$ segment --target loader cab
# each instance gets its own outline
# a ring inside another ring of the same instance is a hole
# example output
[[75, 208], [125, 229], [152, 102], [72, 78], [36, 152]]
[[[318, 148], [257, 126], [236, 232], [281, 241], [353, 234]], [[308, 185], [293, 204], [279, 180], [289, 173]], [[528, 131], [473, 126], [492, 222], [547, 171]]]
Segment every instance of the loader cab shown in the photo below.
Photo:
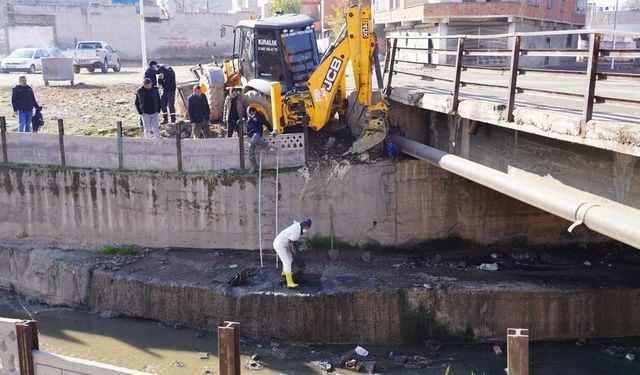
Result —
[[306, 83], [318, 65], [320, 61], [315, 32], [313, 26], [314, 20], [307, 16], [299, 14], [288, 14], [270, 17], [260, 20], [249, 20], [241, 21], [235, 31], [236, 37], [235, 52], [239, 58], [239, 72], [248, 81], [255, 79], [281, 82], [284, 92], [296, 87], [302, 89], [306, 88]]

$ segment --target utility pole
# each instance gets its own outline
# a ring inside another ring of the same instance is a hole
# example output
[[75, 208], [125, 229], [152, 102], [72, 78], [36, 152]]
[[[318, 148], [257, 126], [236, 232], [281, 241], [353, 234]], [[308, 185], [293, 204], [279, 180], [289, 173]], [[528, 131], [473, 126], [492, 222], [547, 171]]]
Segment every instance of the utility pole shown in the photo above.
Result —
[[145, 28], [144, 5], [144, 0], [140, 0], [140, 17], [141, 37], [142, 59], [142, 68], [143, 72], [146, 70], [147, 66], [146, 43]]
[[[614, 19], [613, 32], [614, 30], [613, 38], [613, 42], [612, 49], [616, 49], [616, 37], [615, 33], [617, 26], [618, 10], [619, 4], [619, 0], [616, 0], [616, 4], [614, 12]], [[611, 59], [611, 67], [610, 65], [611, 70], [613, 70], [615, 66], [615, 57], [612, 56]]]

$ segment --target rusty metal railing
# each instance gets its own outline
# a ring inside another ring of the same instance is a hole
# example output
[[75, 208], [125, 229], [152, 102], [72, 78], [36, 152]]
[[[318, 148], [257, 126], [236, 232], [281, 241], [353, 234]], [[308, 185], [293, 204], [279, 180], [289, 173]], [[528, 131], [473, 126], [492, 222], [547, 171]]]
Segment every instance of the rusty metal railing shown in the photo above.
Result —
[[[581, 116], [584, 125], [593, 118], [594, 104], [604, 103], [639, 106], [640, 99], [608, 95], [596, 95], [596, 82], [602, 80], [618, 80], [638, 82], [638, 89], [640, 93], [640, 74], [598, 70], [598, 63], [601, 58], [612, 57], [640, 58], [640, 49], [622, 49], [602, 48], [602, 35], [611, 35], [635, 38], [640, 38], [640, 33], [635, 33], [601, 30], [564, 30], [549, 32], [537, 32], [485, 35], [460, 35], [416, 37], [388, 37], [384, 71], [387, 76], [385, 92], [387, 96], [392, 92], [394, 75], [402, 74], [426, 80], [451, 84], [449, 93], [452, 97], [452, 113], [457, 113], [461, 87], [475, 87], [507, 90], [504, 99], [506, 106], [506, 119], [510, 122], [514, 121], [513, 111], [517, 94], [525, 93], [568, 98], [583, 101]], [[578, 93], [552, 87], [546, 88], [522, 86], [518, 82], [518, 77], [527, 73], [553, 77], [585, 77], [587, 82], [583, 91]], [[588, 35], [589, 45], [587, 49], [565, 48], [522, 48], [524, 38], [539, 37], [577, 36]], [[529, 68], [522, 66], [521, 57], [572, 57], [586, 59], [586, 66], [579, 70]], [[474, 56], [479, 57], [501, 57], [508, 62], [508, 66], [500, 67], [483, 66], [465, 63], [465, 58]], [[479, 71], [488, 77], [492, 75], [508, 75], [508, 83], [498, 84], [487, 79], [478, 81], [465, 80], [463, 76], [466, 71]], [[447, 74], [441, 75], [399, 69], [398, 64], [436, 69]], [[478, 46], [485, 44], [493, 45], [487, 40], [505, 40], [511, 39], [511, 43], [504, 41], [493, 44], [510, 48], [474, 48], [464, 45], [471, 40]], [[450, 40], [456, 42], [456, 48], [433, 48], [436, 40]], [[455, 63], [439, 62], [433, 56], [453, 56]], [[412, 60], [399, 55], [403, 52], [411, 52], [416, 54], [416, 59]], [[427, 58], [420, 61], [417, 58], [418, 54]], [[585, 135], [582, 125], [581, 134]]]

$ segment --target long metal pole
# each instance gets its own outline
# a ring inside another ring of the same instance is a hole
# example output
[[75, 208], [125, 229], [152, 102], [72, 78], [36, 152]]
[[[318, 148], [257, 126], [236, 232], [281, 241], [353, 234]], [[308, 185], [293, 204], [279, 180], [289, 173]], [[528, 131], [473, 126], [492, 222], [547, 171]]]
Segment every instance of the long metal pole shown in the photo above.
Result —
[[144, 3], [144, 0], [140, 0], [139, 2], [140, 6], [139, 5], [140, 11], [140, 18], [141, 38], [142, 60], [142, 68], [143, 72], [146, 70], [147, 66], [146, 41], [145, 30]]
[[[619, 0], [616, 0], [616, 4], [614, 12], [614, 21], [613, 30], [615, 33], [617, 26], [618, 8], [619, 4]], [[615, 58], [613, 55], [611, 58], [611, 67], [610, 65], [611, 70], [614, 70], [615, 66]], [[616, 36], [614, 32], [613, 36], [613, 40], [612, 49], [616, 49]]]
[[[278, 234], [278, 216], [279, 194], [279, 145], [276, 150], [276, 169], [275, 192], [275, 230], [274, 239]], [[275, 258], [275, 262], [276, 270], [278, 267], [278, 258], [277, 254]], [[277, 141], [276, 144], [277, 146]]]
[[572, 222], [569, 231], [579, 224], [584, 224], [594, 231], [640, 249], [640, 220], [619, 213], [613, 209], [601, 206], [596, 203], [585, 201], [574, 196], [507, 174], [468, 160], [425, 145], [397, 135], [389, 135], [388, 140], [399, 146], [402, 152], [422, 160], [533, 206]]

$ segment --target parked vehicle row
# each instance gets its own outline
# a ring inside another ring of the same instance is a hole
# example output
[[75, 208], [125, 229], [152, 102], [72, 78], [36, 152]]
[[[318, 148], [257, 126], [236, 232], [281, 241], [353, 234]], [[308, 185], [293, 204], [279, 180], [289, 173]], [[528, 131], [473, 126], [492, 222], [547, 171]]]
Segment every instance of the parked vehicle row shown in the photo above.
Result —
[[[98, 69], [103, 73], [107, 73], [109, 68], [118, 73], [121, 69], [121, 61], [117, 51], [107, 43], [102, 41], [80, 41], [73, 50], [67, 52], [66, 57], [73, 58], [73, 68], [75, 73], [79, 73], [82, 68], [86, 69], [91, 73]], [[33, 73], [42, 72], [42, 58], [54, 57], [54, 55], [50, 50], [43, 48], [21, 48], [15, 50], [8, 56], [0, 62], [0, 73], [19, 72]]]

